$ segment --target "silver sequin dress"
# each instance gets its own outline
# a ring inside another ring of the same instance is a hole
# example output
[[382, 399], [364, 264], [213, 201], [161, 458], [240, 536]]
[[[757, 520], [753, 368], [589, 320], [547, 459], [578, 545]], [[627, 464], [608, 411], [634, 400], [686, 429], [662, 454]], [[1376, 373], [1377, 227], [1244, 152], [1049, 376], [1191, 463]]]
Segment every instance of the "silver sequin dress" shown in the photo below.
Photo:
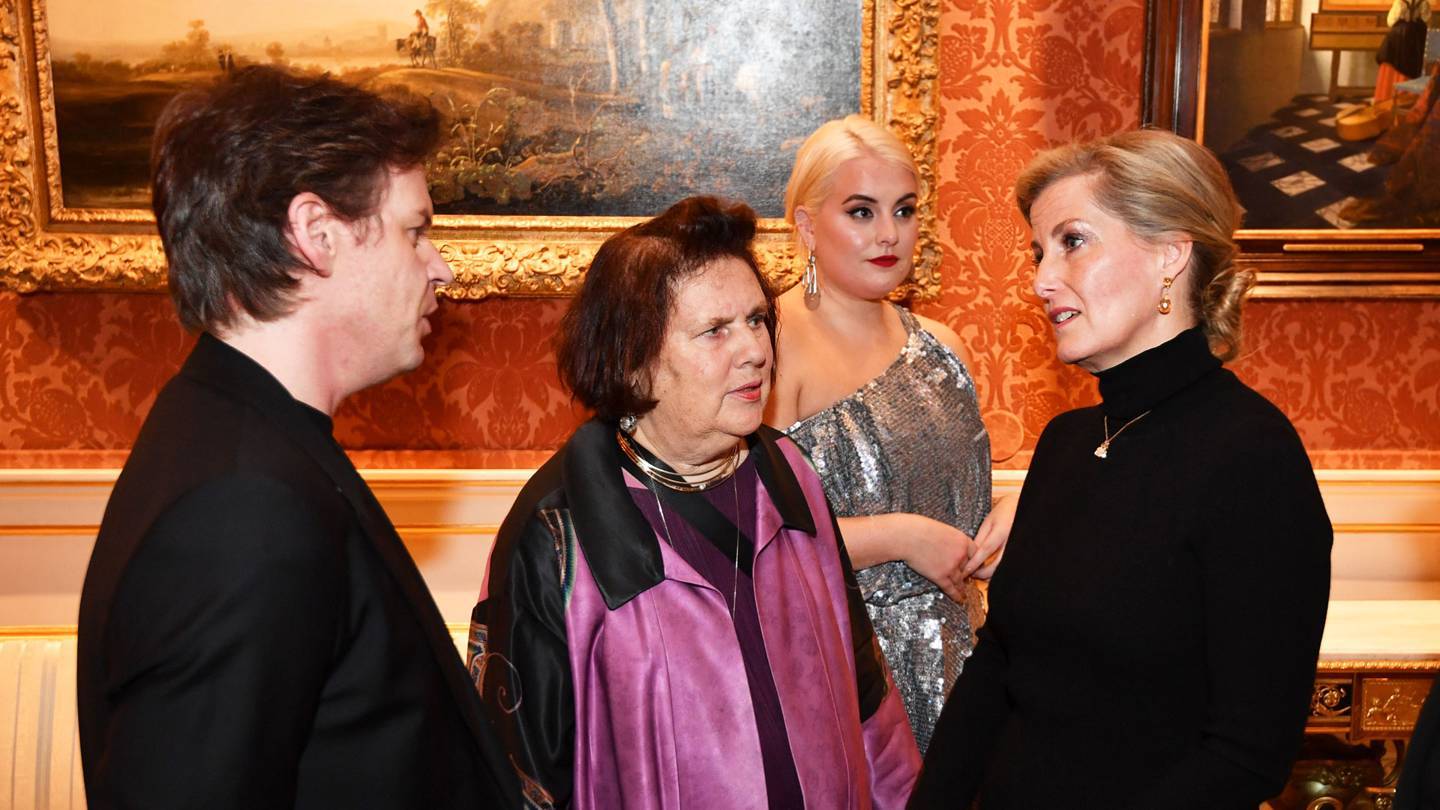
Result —
[[[790, 427], [786, 432], [810, 456], [837, 516], [848, 517], [902, 512], [920, 514], [949, 524], [973, 536], [991, 505], [990, 445], [980, 416], [973, 379], [960, 359], [921, 326], [912, 314], [897, 307], [909, 337], [895, 362], [854, 393]], [[974, 631], [983, 617], [982, 597], [974, 583], [967, 583], [964, 604], [957, 604], [903, 562], [895, 561], [856, 571], [874, 628], [903, 699], [922, 754], [946, 697], [974, 646]]]

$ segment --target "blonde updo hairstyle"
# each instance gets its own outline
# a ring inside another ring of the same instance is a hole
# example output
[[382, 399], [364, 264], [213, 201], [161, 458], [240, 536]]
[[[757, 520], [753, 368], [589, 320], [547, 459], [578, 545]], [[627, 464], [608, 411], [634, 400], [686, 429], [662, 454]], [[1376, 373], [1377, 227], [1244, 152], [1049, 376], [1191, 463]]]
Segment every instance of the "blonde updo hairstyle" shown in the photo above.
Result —
[[1243, 213], [1224, 169], [1214, 155], [1196, 143], [1163, 130], [1139, 130], [1120, 133], [1085, 143], [1067, 145], [1039, 154], [1018, 178], [1015, 189], [1020, 210], [1029, 224], [1032, 205], [1047, 188], [1072, 176], [1094, 176], [1093, 198], [1098, 206], [1124, 223], [1142, 241], [1159, 242], [1168, 235], [1183, 234], [1192, 241], [1191, 259], [1180, 281], [1217, 358], [1230, 361], [1241, 349], [1241, 302], [1255, 280], [1252, 272], [1234, 267], [1237, 250], [1233, 237]]
[[[796, 209], [803, 207], [812, 212], [817, 211], [832, 189], [835, 172], [842, 164], [855, 158], [872, 157], [909, 171], [919, 185], [921, 181], [918, 166], [905, 144], [887, 128], [862, 115], [853, 114], [841, 119], [831, 120], [815, 130], [799, 148], [785, 192], [785, 219], [790, 226], [802, 257], [808, 249], [796, 227]], [[924, 198], [924, 190], [919, 188], [919, 197]]]

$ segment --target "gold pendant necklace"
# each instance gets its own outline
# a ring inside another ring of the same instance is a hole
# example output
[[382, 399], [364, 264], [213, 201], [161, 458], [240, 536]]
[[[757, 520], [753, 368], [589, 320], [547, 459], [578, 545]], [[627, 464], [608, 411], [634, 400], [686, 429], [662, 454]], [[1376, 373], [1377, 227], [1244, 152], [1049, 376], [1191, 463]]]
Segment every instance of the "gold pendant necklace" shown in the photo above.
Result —
[[1108, 416], [1103, 416], [1103, 424], [1105, 436], [1100, 445], [1095, 448], [1094, 454], [1097, 458], [1104, 459], [1108, 458], [1108, 451], [1111, 444], [1123, 431], [1149, 414], [1151, 411], [1147, 410], [1127, 422], [1122, 426], [1112, 435], [1108, 432]]

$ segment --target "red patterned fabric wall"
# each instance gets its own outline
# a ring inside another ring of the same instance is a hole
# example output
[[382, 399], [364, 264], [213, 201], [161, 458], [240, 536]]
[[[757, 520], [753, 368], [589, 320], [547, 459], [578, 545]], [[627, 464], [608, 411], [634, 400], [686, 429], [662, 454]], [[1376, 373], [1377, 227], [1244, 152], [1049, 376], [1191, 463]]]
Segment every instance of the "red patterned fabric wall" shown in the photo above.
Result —
[[[942, 298], [919, 309], [955, 327], [966, 346], [1003, 467], [1023, 467], [1040, 428], [1058, 411], [1095, 401], [1089, 375], [1056, 364], [1046, 324], [1029, 289], [1028, 237], [1010, 199], [1012, 179], [1037, 149], [1133, 126], [1138, 122], [1143, 20], [1142, 0], [948, 0], [942, 18], [939, 220], [944, 253]], [[1440, 467], [1440, 302], [1252, 302], [1246, 315], [1250, 349], [1233, 367], [1291, 415], [1319, 467]], [[500, 300], [442, 306], [425, 365], [418, 371], [348, 401], [337, 417], [337, 432], [365, 466], [532, 467], [582, 418], [557, 386], [549, 342], [565, 302], [552, 300]], [[111, 466], [120, 463], [161, 383], [178, 367], [190, 343], [174, 321], [165, 296], [116, 294], [0, 295], [0, 466]]]

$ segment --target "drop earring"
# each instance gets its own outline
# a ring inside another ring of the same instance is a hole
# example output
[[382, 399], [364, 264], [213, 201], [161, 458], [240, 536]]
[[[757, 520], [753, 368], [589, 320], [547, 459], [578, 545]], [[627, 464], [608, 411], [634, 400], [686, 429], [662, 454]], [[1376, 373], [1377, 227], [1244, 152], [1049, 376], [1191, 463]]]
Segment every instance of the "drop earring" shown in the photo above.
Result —
[[812, 249], [808, 255], [806, 265], [802, 277], [801, 282], [806, 302], [813, 308], [819, 299], [820, 295], [815, 255]]
[[1174, 281], [1174, 277], [1165, 277], [1163, 281], [1162, 296], [1160, 302], [1157, 307], [1157, 311], [1162, 315], [1168, 315], [1172, 309], [1172, 303], [1170, 295], [1170, 290]]

